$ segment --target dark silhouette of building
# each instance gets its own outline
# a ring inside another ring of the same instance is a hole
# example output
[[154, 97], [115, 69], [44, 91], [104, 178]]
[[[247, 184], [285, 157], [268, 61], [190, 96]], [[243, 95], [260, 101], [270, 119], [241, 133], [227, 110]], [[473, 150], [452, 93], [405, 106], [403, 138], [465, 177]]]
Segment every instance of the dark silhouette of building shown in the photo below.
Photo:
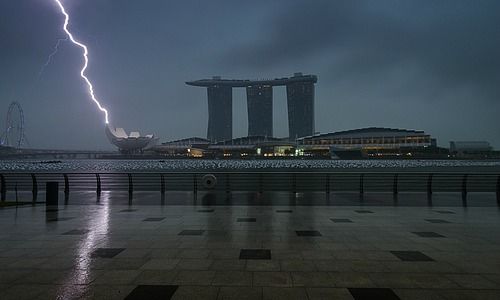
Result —
[[294, 82], [286, 85], [288, 114], [289, 130], [289, 139], [296, 139], [301, 137], [313, 135], [315, 131], [314, 104], [314, 82], [308, 81], [302, 82]]
[[271, 85], [255, 85], [246, 87], [247, 97], [248, 123], [248, 136], [266, 136], [273, 137], [273, 90]]
[[213, 85], [207, 88], [208, 100], [208, 109], [209, 115], [207, 135], [207, 139], [214, 142], [232, 139], [232, 87], [228, 86]]
[[314, 75], [305, 75], [296, 72], [293, 77], [287, 77], [264, 80], [236, 80], [222, 79], [218, 75], [212, 78], [186, 82], [189, 85], [208, 88], [209, 121], [207, 138], [212, 141], [228, 140], [232, 138], [232, 87], [245, 87], [247, 91], [248, 119], [248, 135], [273, 136], [273, 114], [272, 110], [273, 86], [287, 86], [289, 129], [289, 137], [293, 140], [297, 138], [314, 134], [314, 85], [318, 78]]

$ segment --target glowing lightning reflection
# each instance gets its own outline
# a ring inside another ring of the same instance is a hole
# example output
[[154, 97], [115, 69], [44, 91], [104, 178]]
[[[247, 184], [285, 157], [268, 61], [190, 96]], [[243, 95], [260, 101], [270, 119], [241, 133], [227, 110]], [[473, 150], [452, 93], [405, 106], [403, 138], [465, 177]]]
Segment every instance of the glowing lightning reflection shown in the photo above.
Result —
[[56, 2], [65, 18], [63, 29], [69, 38], [71, 42], [78, 46], [82, 48], [84, 52], [83, 54], [85, 62], [83, 67], [80, 72], [81, 77], [84, 79], [88, 86], [89, 92], [93, 101], [96, 103], [100, 111], [104, 112], [105, 116], [105, 120], [106, 124], [109, 124], [108, 117], [108, 112], [105, 108], [101, 106], [100, 102], [96, 98], [94, 92], [93, 86], [89, 79], [86, 77], [85, 72], [88, 66], [89, 61], [88, 58], [88, 50], [86, 46], [82, 43], [74, 39], [73, 35], [68, 29], [69, 20], [69, 16], [66, 11], [60, 0], [53, 0]]

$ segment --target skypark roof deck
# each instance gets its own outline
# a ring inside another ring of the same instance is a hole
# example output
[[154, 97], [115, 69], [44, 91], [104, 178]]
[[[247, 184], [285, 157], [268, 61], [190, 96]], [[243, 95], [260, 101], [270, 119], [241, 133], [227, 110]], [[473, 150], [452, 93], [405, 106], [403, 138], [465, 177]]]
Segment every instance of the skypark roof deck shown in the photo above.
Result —
[[271, 79], [253, 80], [222, 79], [220, 76], [215, 76], [211, 79], [204, 79], [193, 81], [186, 82], [186, 84], [193, 86], [205, 87], [218, 86], [241, 87], [254, 86], [258, 85], [279, 86], [285, 86], [292, 83], [301, 82], [308, 82], [317, 83], [317, 75], [304, 75], [301, 73], [295, 73], [293, 77], [287, 77]]

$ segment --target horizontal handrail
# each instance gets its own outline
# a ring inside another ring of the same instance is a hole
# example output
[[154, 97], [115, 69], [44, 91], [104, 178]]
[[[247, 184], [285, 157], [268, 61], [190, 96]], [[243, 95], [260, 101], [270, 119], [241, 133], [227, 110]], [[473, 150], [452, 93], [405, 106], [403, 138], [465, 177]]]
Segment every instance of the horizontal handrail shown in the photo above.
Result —
[[[64, 191], [68, 193], [72, 190], [94, 190], [98, 193], [109, 190], [140, 191], [193, 191], [204, 190], [245, 191], [291, 191], [295, 192], [304, 191], [324, 191], [328, 193], [338, 191], [371, 192], [391, 192], [395, 194], [406, 191], [425, 192], [429, 193], [446, 191], [455, 192], [499, 192], [500, 186], [500, 174], [496, 173], [414, 172], [223, 172], [168, 172], [90, 173], [19, 173], [0, 173], [0, 191], [4, 199], [5, 192], [14, 190], [14, 186], [19, 191], [33, 191], [34, 198], [39, 190], [44, 190], [46, 182], [55, 181], [64, 187]], [[206, 174], [212, 174], [218, 182], [213, 186], [207, 186], [203, 181]]]

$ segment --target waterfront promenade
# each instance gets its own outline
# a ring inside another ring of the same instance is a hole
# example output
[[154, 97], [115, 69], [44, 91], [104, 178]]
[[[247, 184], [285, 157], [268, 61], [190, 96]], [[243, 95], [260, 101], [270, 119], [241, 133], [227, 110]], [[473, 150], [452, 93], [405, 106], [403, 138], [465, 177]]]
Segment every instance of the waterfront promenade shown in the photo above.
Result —
[[468, 195], [468, 206], [464, 208], [460, 193], [435, 194], [431, 207], [425, 194], [400, 194], [395, 204], [392, 194], [366, 194], [361, 200], [358, 194], [331, 194], [329, 206], [326, 195], [319, 193], [232, 193], [229, 198], [226, 193], [200, 192], [195, 198], [192, 192], [167, 192], [163, 200], [158, 193], [136, 192], [130, 206], [128, 193], [102, 191], [98, 201], [93, 192], [74, 192], [65, 206], [62, 192], [58, 207], [28, 206], [0, 210], [0, 299], [7, 299], [329, 299], [500, 299], [500, 214], [494, 193]]

